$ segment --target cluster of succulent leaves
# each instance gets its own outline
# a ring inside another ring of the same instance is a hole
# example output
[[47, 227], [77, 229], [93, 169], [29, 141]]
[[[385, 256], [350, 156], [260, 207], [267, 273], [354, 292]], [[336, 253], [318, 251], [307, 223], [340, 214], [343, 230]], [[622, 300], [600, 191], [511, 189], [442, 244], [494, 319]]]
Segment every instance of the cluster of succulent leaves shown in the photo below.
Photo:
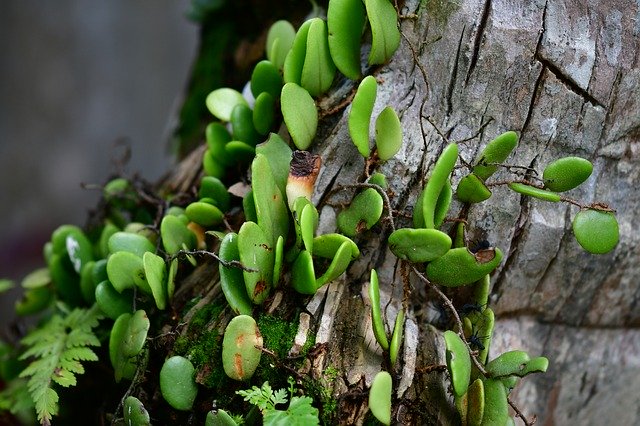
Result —
[[[318, 211], [310, 199], [321, 160], [305, 151], [315, 140], [318, 122], [317, 99], [331, 87], [338, 70], [351, 80], [360, 80], [349, 113], [348, 124], [351, 140], [369, 165], [390, 160], [401, 148], [403, 136], [398, 114], [388, 106], [375, 118], [375, 137], [369, 135], [378, 84], [373, 76], [362, 77], [360, 41], [367, 24], [372, 34], [368, 65], [386, 63], [400, 44], [395, 7], [387, 0], [330, 0], [326, 20], [315, 16], [296, 29], [287, 21], [277, 21], [266, 36], [266, 59], [256, 65], [244, 94], [228, 87], [212, 91], [205, 103], [217, 120], [208, 125], [205, 135], [207, 148], [202, 160], [203, 174], [195, 200], [186, 204], [156, 199], [155, 210], [141, 207], [150, 196], [127, 180], [116, 178], [104, 187], [105, 219], [97, 232], [86, 233], [76, 226], [63, 225], [54, 232], [44, 251], [47, 266], [24, 278], [25, 297], [15, 305], [18, 315], [42, 314], [42, 323], [22, 340], [22, 352], [6, 351], [0, 363], [3, 372], [10, 363], [15, 373], [2, 373], [10, 388], [0, 395], [0, 408], [16, 410], [35, 406], [39, 422], [47, 425], [57, 412], [57, 386], [74, 386], [75, 376], [84, 372], [82, 363], [98, 359], [91, 347], [101, 344], [93, 331], [98, 325], [109, 331], [108, 346], [115, 382], [134, 380], [145, 368], [149, 357], [148, 334], [154, 323], [147, 314], [159, 315], [171, 305], [178, 272], [197, 264], [196, 257], [203, 254], [218, 257], [221, 289], [235, 317], [225, 327], [220, 363], [229, 379], [248, 382], [260, 364], [263, 340], [253, 315], [277, 287], [287, 283], [300, 294], [309, 295], [342, 275], [361, 252], [352, 238], [378, 224], [386, 207], [392, 223], [385, 176], [378, 172], [370, 174], [352, 200], [337, 216], [338, 233], [318, 234]], [[464, 317], [464, 338], [451, 331], [446, 332], [447, 364], [459, 412], [466, 424], [492, 424], [493, 418], [503, 422], [508, 393], [522, 375], [546, 370], [546, 358], [531, 358], [522, 351], [508, 352], [486, 362], [495, 318], [487, 305], [490, 275], [501, 263], [502, 251], [491, 246], [474, 252], [467, 247], [462, 221], [451, 236], [439, 229], [444, 225], [454, 193], [461, 203], [480, 203], [491, 196], [489, 179], [517, 144], [516, 133], [508, 132], [489, 143], [454, 190], [450, 178], [459, 157], [456, 143], [446, 145], [414, 207], [413, 228], [394, 229], [388, 239], [389, 247], [397, 257], [420, 268], [431, 283], [447, 287], [474, 286], [473, 312]], [[566, 201], [559, 193], [579, 186], [592, 173], [589, 161], [570, 157], [546, 166], [541, 184], [521, 179], [509, 181], [508, 186], [518, 193], [552, 202]], [[265, 423], [317, 424], [318, 414], [309, 397], [291, 396], [287, 410], [278, 410], [275, 405], [287, 403], [286, 392], [274, 391], [265, 383], [241, 394], [259, 409]], [[573, 221], [574, 232], [579, 243], [591, 253], [605, 253], [614, 247], [618, 239], [617, 221], [608, 207], [596, 204], [582, 208]], [[191, 410], [198, 393], [193, 363], [187, 358], [174, 355], [165, 361], [158, 378], [164, 400], [176, 410]], [[382, 320], [377, 274], [372, 270], [369, 290], [375, 336], [394, 367], [401, 347], [405, 312], [400, 310], [390, 337]], [[248, 166], [251, 180], [242, 201], [245, 220], [236, 232], [225, 221], [225, 215], [238, 205], [224, 184], [229, 175]], [[390, 424], [393, 380], [384, 370], [373, 381], [369, 400], [373, 415], [385, 424]], [[127, 424], [148, 425], [150, 417], [140, 399], [126, 394], [122, 414]], [[207, 424], [237, 424], [239, 420], [220, 410], [208, 414]], [[218, 255], [206, 251], [214, 237], [220, 240]], [[310, 170], [300, 176], [295, 170], [298, 159]], [[287, 134], [298, 152], [286, 142]]]

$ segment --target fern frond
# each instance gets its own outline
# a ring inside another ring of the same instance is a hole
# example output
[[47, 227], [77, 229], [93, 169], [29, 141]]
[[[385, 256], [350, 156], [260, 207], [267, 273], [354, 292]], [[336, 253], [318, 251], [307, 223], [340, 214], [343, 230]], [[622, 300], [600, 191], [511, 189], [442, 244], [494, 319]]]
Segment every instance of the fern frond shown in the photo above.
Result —
[[90, 347], [101, 345], [92, 329], [97, 326], [102, 315], [99, 309], [95, 305], [89, 309], [76, 309], [70, 312], [64, 317], [56, 315], [40, 328], [32, 331], [22, 340], [22, 344], [30, 347], [21, 355], [20, 359], [36, 358], [19, 374], [23, 378], [27, 378], [27, 389], [35, 405], [38, 420], [44, 425], [49, 425], [53, 416], [58, 413], [58, 402], [59, 396], [53, 387], [54, 383], [64, 387], [75, 386], [77, 382], [76, 375], [83, 374], [85, 370], [80, 361], [95, 361], [99, 359]]

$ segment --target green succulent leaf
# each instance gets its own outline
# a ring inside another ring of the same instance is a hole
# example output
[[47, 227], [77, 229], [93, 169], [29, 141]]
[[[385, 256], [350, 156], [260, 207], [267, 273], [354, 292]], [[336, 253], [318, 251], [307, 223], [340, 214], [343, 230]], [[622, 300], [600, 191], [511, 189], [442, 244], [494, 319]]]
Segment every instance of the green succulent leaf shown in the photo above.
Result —
[[359, 79], [361, 75], [360, 62], [360, 53], [361, 47], [360, 42], [366, 18], [365, 9], [362, 0], [330, 0], [327, 12], [328, 40], [329, 47], [332, 59], [336, 66], [344, 75], [353, 80]]
[[294, 143], [298, 149], [305, 150], [310, 146], [316, 133], [318, 121], [318, 116], [315, 103], [308, 91], [294, 83], [288, 83], [283, 86], [281, 94], [281, 108], [284, 121]]
[[454, 287], [471, 284], [479, 280], [484, 276], [492, 272], [500, 263], [502, 259], [502, 252], [497, 248], [492, 248], [473, 253], [465, 247], [451, 249], [442, 256], [436, 259], [427, 265], [427, 276], [432, 282], [449, 287]]
[[256, 99], [261, 93], [265, 92], [272, 96], [275, 100], [279, 97], [283, 82], [277, 66], [269, 60], [262, 60], [255, 66], [252, 74], [250, 83], [252, 94]]
[[370, 278], [370, 282], [368, 292], [371, 303], [372, 328], [377, 341], [384, 351], [389, 350], [389, 345], [383, 319], [382, 316], [380, 303], [379, 284], [378, 276], [376, 270], [372, 268]]
[[190, 221], [194, 222], [204, 227], [212, 227], [221, 224], [223, 221], [224, 215], [220, 209], [214, 205], [200, 201], [189, 204], [185, 210], [185, 212]]
[[314, 255], [318, 257], [333, 259], [337, 251], [343, 243], [348, 242], [351, 248], [351, 254], [352, 260], [356, 259], [361, 254], [356, 244], [349, 238], [341, 234], [332, 233], [330, 234], [324, 234], [314, 238], [313, 243]]
[[[223, 293], [232, 310], [237, 314], [251, 315], [253, 307], [245, 286], [243, 272], [240, 268], [226, 266], [220, 262], [219, 267], [220, 282]], [[219, 256], [223, 262], [241, 261], [238, 246], [238, 235], [235, 233], [228, 233], [223, 239], [220, 245]]]
[[371, 49], [368, 60], [369, 65], [378, 64], [382, 64], [388, 61], [393, 55], [399, 46], [401, 38], [397, 22], [397, 14], [395, 8], [391, 2], [387, 0], [365, 0], [365, 6], [371, 29], [372, 37]]
[[355, 196], [348, 208], [339, 213], [337, 220], [338, 227], [342, 233], [349, 237], [353, 237], [359, 233], [372, 227], [378, 222], [382, 214], [384, 206], [384, 202], [382, 196], [374, 188], [368, 188]]
[[593, 166], [588, 160], [578, 157], [563, 157], [549, 164], [543, 171], [544, 186], [550, 190], [556, 192], [564, 192], [575, 188], [588, 179], [592, 172]]
[[[455, 165], [458, 155], [458, 146], [455, 144], [449, 144], [443, 151], [437, 161], [421, 196], [422, 216], [424, 223], [424, 227], [429, 228], [434, 228], [436, 223], [435, 218], [436, 207], [441, 193]], [[420, 216], [416, 217], [416, 213], [414, 211], [414, 222], [420, 222]]]
[[404, 310], [400, 309], [397, 314], [392, 335], [390, 346], [390, 352], [389, 356], [392, 367], [395, 366], [400, 349], [402, 345], [403, 340], [404, 320]]
[[288, 233], [289, 225], [289, 211], [286, 203], [273, 174], [271, 166], [267, 157], [262, 154], [257, 154], [252, 164], [252, 184], [253, 194], [258, 222], [257, 223], [264, 232], [270, 247], [274, 247], [279, 236], [286, 237]]
[[448, 329], [444, 334], [446, 349], [446, 364], [449, 372], [454, 393], [458, 398], [466, 393], [469, 386], [471, 370], [471, 361], [468, 349], [458, 334]]
[[263, 338], [254, 319], [246, 315], [238, 315], [230, 321], [225, 330], [222, 346], [222, 360], [224, 370], [228, 377], [238, 381], [248, 380], [252, 377], [260, 361]]
[[133, 253], [125, 251], [118, 251], [110, 256], [107, 261], [106, 271], [109, 281], [113, 287], [120, 293], [127, 289], [139, 286], [145, 293], [149, 294], [152, 292], [145, 275], [144, 267], [142, 258]]
[[403, 135], [400, 121], [395, 111], [392, 107], [386, 106], [377, 117], [375, 127], [376, 139], [375, 141], [379, 158], [384, 161], [388, 160], [394, 156], [399, 150], [401, 148]]
[[167, 274], [166, 265], [163, 259], [159, 256], [148, 251], [143, 257], [144, 271], [146, 278], [157, 307], [161, 310], [165, 310], [167, 297], [166, 290]]
[[509, 407], [505, 389], [500, 380], [490, 379], [486, 379], [484, 382], [484, 394], [485, 398], [484, 405], [484, 413], [481, 425], [504, 425], [507, 421], [509, 417], [508, 411]]
[[268, 60], [272, 62], [279, 70], [283, 69], [286, 57], [292, 47], [296, 34], [295, 29], [291, 23], [285, 20], [278, 20], [270, 28], [267, 35], [266, 46], [266, 53]]
[[466, 203], [478, 203], [487, 200], [492, 194], [481, 179], [476, 175], [472, 173], [461, 179], [456, 190], [456, 195], [459, 200]]
[[115, 321], [122, 314], [132, 312], [133, 300], [133, 292], [130, 290], [126, 290], [121, 293], [115, 290], [109, 281], [105, 280], [100, 283], [96, 286], [95, 293], [96, 304], [105, 315]]
[[285, 83], [294, 83], [300, 86], [303, 67], [304, 66], [307, 46], [307, 39], [312, 20], [306, 20], [298, 30], [294, 39], [291, 47], [285, 59], [283, 71], [283, 78]]
[[220, 179], [212, 176], [205, 176], [201, 179], [198, 195], [200, 199], [207, 198], [214, 200], [214, 205], [218, 207], [222, 211], [228, 211], [230, 204], [230, 195], [225, 186]]
[[388, 241], [390, 249], [398, 258], [416, 263], [429, 262], [434, 260], [448, 252], [451, 247], [452, 242], [450, 237], [446, 234], [436, 229], [419, 229], [403, 228], [395, 231], [390, 235]]
[[132, 315], [131, 313], [122, 313], [115, 321], [111, 330], [109, 342], [109, 354], [111, 363], [114, 369], [116, 383], [124, 379], [130, 380], [134, 377], [138, 364], [138, 356], [142, 350], [150, 324], [145, 312], [141, 310]]
[[315, 294], [317, 289], [313, 261], [311, 254], [304, 250], [303, 249], [298, 255], [292, 266], [292, 286], [298, 293], [310, 295]]
[[239, 104], [247, 106], [249, 105], [240, 92], [230, 88], [221, 88], [213, 91], [206, 97], [206, 105], [209, 110], [214, 116], [223, 121], [229, 122], [231, 119], [232, 110]]
[[128, 396], [125, 400], [123, 410], [124, 420], [126, 425], [135, 426], [150, 426], [150, 417], [148, 412], [140, 400], [132, 396]]
[[267, 159], [272, 172], [273, 177], [282, 194], [286, 194], [286, 187], [292, 155], [292, 151], [288, 144], [276, 133], [271, 133], [266, 141], [256, 146], [256, 154], [264, 155]]
[[348, 125], [350, 136], [355, 146], [363, 157], [368, 158], [370, 154], [369, 135], [370, 123], [377, 92], [377, 82], [373, 76], [367, 76], [361, 82], [354, 97], [349, 114]]
[[560, 195], [554, 192], [528, 185], [520, 183], [513, 182], [508, 185], [510, 189], [521, 194], [529, 196], [543, 200], [551, 202], [556, 202], [560, 201]]
[[241, 227], [238, 234], [238, 247], [241, 263], [248, 269], [243, 270], [243, 275], [247, 294], [253, 303], [260, 304], [265, 301], [270, 293], [272, 286], [275, 257], [274, 259], [274, 245], [260, 227], [259, 225], [253, 222], [245, 222]]
[[192, 363], [188, 359], [181, 356], [173, 356], [165, 361], [160, 372], [160, 387], [163, 398], [174, 408], [178, 410], [185, 411], [191, 410], [197, 395], [198, 389], [195, 379], [195, 369]]
[[594, 254], [604, 254], [609, 252], [615, 248], [619, 240], [619, 227], [615, 215], [611, 212], [592, 209], [584, 209], [577, 213], [573, 220], [572, 226], [575, 237], [579, 244], [587, 251]]
[[304, 64], [302, 69], [300, 85], [308, 91], [310, 95], [316, 97], [324, 93], [331, 87], [335, 74], [336, 68], [331, 57], [328, 43], [327, 26], [324, 20], [317, 18], [313, 18], [308, 31]]
[[254, 129], [261, 135], [266, 135], [273, 128], [275, 120], [275, 114], [276, 102], [273, 96], [266, 92], [262, 92], [256, 98], [252, 116]]
[[[190, 250], [196, 247], [197, 243], [195, 234], [187, 227], [185, 223], [176, 216], [168, 215], [162, 219], [160, 227], [160, 233], [165, 251], [169, 254], [173, 255], [184, 249]], [[154, 250], [149, 251], [155, 251], [155, 247]]]
[[497, 170], [498, 166], [495, 164], [504, 162], [517, 145], [518, 141], [518, 137], [517, 132], [509, 131], [500, 135], [487, 144], [483, 151], [479, 155], [472, 170], [475, 175], [480, 179], [484, 181], [494, 174]]
[[392, 385], [392, 379], [390, 374], [385, 371], [381, 371], [374, 377], [369, 394], [369, 408], [376, 419], [385, 425], [390, 425], [391, 421], [391, 407]]
[[141, 258], [145, 252], [155, 252], [155, 247], [147, 238], [142, 235], [128, 232], [116, 232], [108, 239], [108, 246], [111, 253], [115, 253], [123, 251], [132, 253]]
[[[230, 121], [232, 128], [232, 133], [234, 141], [240, 141], [252, 147], [261, 141], [261, 136], [256, 130], [253, 123], [253, 110], [247, 105], [243, 104], [239, 104], [234, 107], [231, 114]], [[228, 148], [229, 144], [225, 145], [225, 149], [228, 153]]]

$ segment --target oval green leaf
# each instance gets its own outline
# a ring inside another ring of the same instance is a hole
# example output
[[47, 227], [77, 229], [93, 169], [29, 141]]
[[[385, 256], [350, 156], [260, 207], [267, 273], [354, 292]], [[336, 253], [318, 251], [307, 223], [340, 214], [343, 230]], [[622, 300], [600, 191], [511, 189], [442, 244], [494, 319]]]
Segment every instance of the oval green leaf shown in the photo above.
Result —
[[365, 8], [361, 0], [330, 0], [327, 12], [328, 40], [329, 48], [333, 61], [340, 72], [350, 79], [355, 80], [359, 79], [361, 75], [360, 62], [360, 52], [361, 46], [360, 42], [366, 18], [365, 12]]
[[508, 131], [497, 137], [487, 144], [487, 145], [477, 158], [474, 166], [472, 170], [477, 177], [484, 181], [496, 172], [498, 167], [495, 163], [503, 163], [517, 145], [518, 141], [518, 136], [516, 132]]
[[371, 49], [368, 60], [369, 65], [378, 64], [382, 64], [388, 61], [392, 57], [399, 45], [401, 37], [398, 27], [396, 10], [392, 3], [388, 0], [365, 0], [365, 6], [371, 29], [372, 37]]
[[175, 409], [183, 411], [190, 411], [197, 396], [198, 388], [195, 379], [195, 369], [192, 363], [188, 359], [181, 356], [173, 356], [165, 361], [160, 372], [160, 387], [163, 398]]
[[434, 260], [427, 265], [427, 276], [432, 282], [449, 287], [453, 287], [471, 284], [479, 280], [494, 270], [500, 263], [502, 259], [502, 252], [497, 248], [492, 248], [473, 253], [465, 247], [451, 249], [442, 256]]
[[228, 377], [240, 381], [250, 379], [254, 373], [260, 361], [263, 338], [254, 319], [246, 315], [238, 315], [230, 321], [225, 330], [222, 346], [222, 360], [224, 370]]
[[[251, 301], [248, 296], [244, 281], [243, 272], [240, 268], [236, 267], [227, 266], [219, 262], [219, 271], [221, 287], [224, 295], [232, 310], [237, 314], [251, 315], [253, 307]], [[223, 239], [220, 245], [219, 256], [221, 260], [225, 262], [240, 261], [240, 256], [238, 248], [238, 237], [236, 233], [228, 233]]]
[[458, 334], [448, 329], [444, 334], [446, 349], [446, 363], [450, 376], [453, 390], [455, 395], [460, 397], [466, 393], [469, 386], [471, 370], [471, 361], [468, 348]]
[[369, 135], [370, 123], [377, 92], [377, 82], [373, 76], [366, 76], [359, 85], [353, 100], [349, 114], [348, 125], [350, 136], [355, 146], [363, 157], [368, 158], [370, 154]]
[[305, 150], [310, 146], [316, 133], [318, 121], [318, 116], [315, 103], [308, 91], [294, 83], [288, 83], [283, 86], [281, 94], [281, 108], [284, 121], [294, 143], [298, 149]]
[[316, 97], [324, 93], [331, 87], [335, 74], [336, 68], [331, 57], [328, 43], [327, 26], [324, 20], [317, 18], [313, 18], [308, 31], [305, 58], [301, 76], [300, 85], [308, 91], [310, 95]]
[[619, 240], [619, 230], [618, 223], [614, 214], [609, 212], [592, 209], [585, 209], [577, 213], [573, 220], [572, 226], [575, 237], [579, 244], [587, 251], [594, 254], [602, 254], [607, 253], [615, 248]]
[[399, 118], [393, 108], [387, 106], [380, 113], [376, 120], [375, 127], [376, 139], [375, 141], [379, 158], [384, 161], [388, 160], [394, 156], [399, 150], [402, 145], [403, 133]]
[[230, 88], [221, 88], [213, 91], [206, 97], [206, 106], [213, 115], [219, 119], [226, 122], [230, 121], [232, 112], [236, 105], [241, 104], [247, 106], [249, 105], [240, 92]]
[[560, 201], [560, 195], [554, 192], [524, 184], [520, 183], [513, 182], [508, 185], [510, 189], [521, 194], [529, 196], [543, 200], [551, 202], [556, 202]]
[[244, 270], [243, 275], [247, 294], [254, 304], [261, 304], [269, 295], [272, 285], [274, 265], [275, 260], [273, 251], [274, 245], [267, 237], [260, 227], [255, 222], [245, 222], [241, 227], [238, 234], [238, 248], [241, 261], [245, 268], [255, 270], [255, 272]]
[[283, 83], [282, 78], [277, 67], [273, 63], [268, 60], [262, 60], [255, 65], [251, 78], [250, 85], [252, 94], [256, 99], [261, 93], [265, 92], [271, 95], [276, 100], [280, 94]]
[[392, 379], [390, 374], [385, 371], [381, 371], [374, 376], [369, 395], [369, 408], [376, 419], [385, 425], [390, 425], [391, 421], [391, 408], [392, 386]]
[[390, 249], [395, 255], [401, 259], [417, 263], [428, 262], [432, 261], [442, 256], [450, 250], [452, 243], [451, 239], [447, 234], [435, 229], [419, 229], [403, 228], [395, 231], [389, 236], [388, 241]]
[[545, 187], [552, 191], [559, 192], [567, 191], [575, 188], [588, 179], [593, 170], [593, 164], [584, 158], [576, 157], [563, 157], [551, 163], [544, 169], [543, 174], [544, 183]]

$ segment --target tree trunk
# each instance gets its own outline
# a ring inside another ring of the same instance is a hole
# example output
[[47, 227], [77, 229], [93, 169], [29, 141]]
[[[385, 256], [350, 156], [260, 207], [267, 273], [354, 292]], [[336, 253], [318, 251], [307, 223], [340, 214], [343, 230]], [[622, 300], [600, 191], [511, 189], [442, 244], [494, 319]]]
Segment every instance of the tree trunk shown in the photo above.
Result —
[[[405, 142], [397, 156], [376, 168], [388, 177], [395, 223], [399, 227], [409, 227], [414, 203], [446, 141], [462, 140], [479, 132], [477, 137], [460, 145], [462, 158], [470, 162], [485, 144], [503, 131], [514, 130], [520, 134], [519, 145], [507, 162], [540, 170], [560, 156], [574, 155], [587, 158], [595, 165], [591, 179], [569, 196], [584, 203], [605, 202], [616, 210], [622, 238], [615, 251], [599, 256], [584, 253], [571, 234], [571, 221], [578, 208], [567, 203], [550, 203], [519, 196], [503, 186], [495, 187], [491, 199], [468, 210], [469, 239], [486, 239], [506, 253], [501, 266], [493, 276], [490, 303], [498, 318], [491, 353], [520, 349], [550, 358], [549, 372], [525, 378], [511, 396], [526, 415], [537, 415], [539, 424], [600, 424], [612, 414], [619, 424], [638, 424], [640, 363], [635, 355], [640, 349], [640, 313], [637, 309], [640, 253], [637, 235], [631, 233], [632, 213], [640, 205], [638, 151], [640, 132], [639, 62], [640, 4], [632, 1], [542, 1], [520, 2], [463, 0], [456, 2], [440, 1], [408, 1], [401, 7], [403, 40], [389, 64], [369, 70], [379, 81], [374, 117], [388, 104], [400, 114]], [[376, 268], [380, 278], [382, 304], [389, 328], [404, 299], [409, 309], [401, 358], [394, 372], [394, 421], [406, 424], [455, 424], [458, 420], [451, 402], [446, 373], [436, 367], [444, 363], [444, 347], [439, 328], [447, 319], [446, 307], [412, 275], [407, 286], [401, 265], [385, 244], [391, 228], [384, 222], [355, 239], [363, 254], [341, 278], [328, 285], [304, 303], [301, 325], [307, 320], [316, 344], [304, 373], [323, 380], [338, 401], [338, 420], [345, 424], [362, 424], [367, 411], [367, 391], [372, 379], [384, 363], [381, 349], [373, 337], [367, 289], [370, 268]], [[347, 125], [348, 107], [333, 111], [358, 85], [342, 78], [320, 103], [322, 121], [311, 151], [324, 160], [313, 199], [320, 212], [320, 233], [334, 232], [338, 204], [349, 202], [355, 190], [346, 186], [364, 181], [365, 161], [350, 142]], [[188, 278], [177, 298], [186, 301], [196, 288], [206, 292], [206, 302], [221, 295], [208, 284], [216, 278], [209, 268], [198, 268], [194, 275], [204, 274], [205, 278]], [[167, 185], [186, 190], [198, 177], [189, 161], [169, 178]], [[300, 305], [302, 297], [286, 290], [266, 303], [266, 310]], [[450, 291], [448, 296], [464, 304], [463, 291]], [[454, 201], [448, 217], [456, 217], [462, 205]], [[323, 372], [330, 367], [340, 373], [329, 379]], [[457, 170], [453, 178], [454, 187], [465, 171]], [[501, 170], [495, 180], [508, 176]]]

